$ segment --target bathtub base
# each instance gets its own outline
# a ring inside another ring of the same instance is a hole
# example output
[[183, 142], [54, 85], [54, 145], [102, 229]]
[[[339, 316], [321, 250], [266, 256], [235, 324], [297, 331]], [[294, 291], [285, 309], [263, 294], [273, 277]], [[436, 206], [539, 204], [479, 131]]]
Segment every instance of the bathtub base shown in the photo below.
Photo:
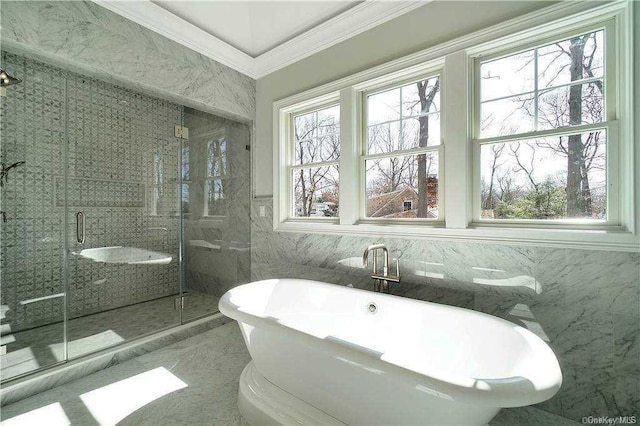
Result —
[[244, 369], [240, 378], [238, 397], [238, 408], [245, 421], [251, 425], [290, 425], [294, 424], [305, 425], [345, 426], [345, 424], [279, 388], [264, 378], [256, 368], [252, 360]]

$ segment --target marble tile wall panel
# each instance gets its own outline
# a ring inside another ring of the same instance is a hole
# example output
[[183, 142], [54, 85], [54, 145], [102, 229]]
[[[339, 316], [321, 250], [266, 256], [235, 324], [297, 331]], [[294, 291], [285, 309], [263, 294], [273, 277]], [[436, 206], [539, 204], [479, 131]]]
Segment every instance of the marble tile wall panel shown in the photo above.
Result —
[[[403, 282], [392, 286], [392, 294], [468, 308], [501, 317], [527, 328], [549, 343], [559, 359], [564, 377], [562, 389], [554, 398], [536, 406], [546, 411], [579, 423], [582, 417], [592, 415], [637, 415], [640, 411], [640, 314], [640, 254], [634, 253], [561, 249], [493, 244], [384, 238], [384, 242], [390, 249], [392, 257], [400, 257]], [[368, 272], [361, 268], [361, 255], [366, 246], [379, 242], [377, 238], [272, 232], [272, 198], [262, 197], [252, 201], [252, 280], [285, 277], [313, 279], [344, 285], [351, 284], [358, 288], [373, 289]], [[259, 206], [265, 206], [266, 217], [259, 217]]]
[[52, 61], [81, 70], [85, 74], [155, 96], [234, 119], [246, 121], [253, 120], [255, 115], [255, 80], [112, 12], [90, 1], [4, 1], [0, 10], [3, 48], [38, 56], [47, 61]]

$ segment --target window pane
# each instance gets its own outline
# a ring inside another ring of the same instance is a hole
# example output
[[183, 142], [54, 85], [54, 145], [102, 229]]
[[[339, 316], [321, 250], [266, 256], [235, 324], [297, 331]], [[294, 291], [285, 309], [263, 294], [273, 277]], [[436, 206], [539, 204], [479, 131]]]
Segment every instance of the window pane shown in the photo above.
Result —
[[402, 87], [402, 113], [404, 117], [413, 116], [439, 111], [440, 109], [440, 86], [439, 77], [435, 77], [410, 84]]
[[401, 109], [400, 103], [401, 97], [399, 88], [397, 88], [366, 97], [367, 99], [367, 122], [369, 126], [389, 121], [400, 119]]
[[[602, 77], [604, 70], [604, 30], [589, 33], [556, 43], [538, 48], [538, 76], [540, 89], [568, 83], [585, 78]], [[582, 67], [572, 67], [573, 59], [582, 64]]]
[[318, 111], [318, 136], [321, 136], [331, 134], [339, 134], [340, 112], [339, 106], [337, 104], [336, 106], [325, 109]]
[[419, 117], [417, 118], [406, 119], [403, 123], [402, 140], [401, 149], [409, 149], [419, 147], [440, 145], [440, 114], [438, 113]]
[[304, 169], [293, 170], [294, 196], [293, 216], [297, 217], [334, 217], [338, 216], [339, 174], [339, 165]]
[[604, 115], [603, 80], [598, 81], [586, 84], [579, 84], [550, 90], [540, 94], [538, 109], [539, 110], [538, 125], [538, 130], [552, 129], [561, 127], [602, 122]]
[[[439, 112], [440, 92], [439, 77], [434, 77], [368, 97], [368, 139], [367, 154], [388, 153], [399, 150], [406, 150], [421, 147], [440, 145], [440, 116]], [[402, 100], [401, 111], [399, 109], [398, 100], [401, 95]]]
[[439, 175], [438, 156], [437, 152], [429, 152], [424, 154], [371, 160], [366, 160], [366, 217], [377, 218], [438, 218], [438, 191]]
[[[481, 138], [510, 135], [538, 130], [546, 130], [569, 126], [602, 122], [604, 118], [604, 30], [585, 34], [496, 60], [485, 62], [480, 64], [481, 106]], [[589, 83], [560, 87], [556, 87], [587, 78], [597, 80]], [[492, 101], [490, 100], [506, 96], [506, 99]], [[538, 102], [537, 111], [534, 102], [536, 98]], [[534, 122], [537, 113], [538, 121]], [[538, 93], [522, 93], [533, 91]]]
[[606, 220], [606, 134], [604, 130], [572, 135], [541, 138], [499, 144], [481, 145], [481, 217], [497, 219], [581, 219]]
[[311, 139], [317, 136], [317, 112], [311, 112], [300, 116], [294, 117], [295, 137], [295, 141], [299, 141]]
[[535, 75], [534, 50], [530, 50], [503, 58], [487, 62], [482, 63], [480, 67], [481, 101], [485, 101], [502, 97], [520, 94], [534, 90], [535, 81]]
[[207, 214], [211, 216], [222, 216], [226, 215], [226, 210], [224, 193], [225, 193], [224, 189], [226, 181], [224, 179], [211, 179], [207, 181]]
[[368, 154], [386, 153], [401, 149], [400, 128], [400, 121], [392, 122], [369, 127], [368, 132]]
[[226, 140], [223, 138], [216, 140], [208, 141], [207, 158], [207, 177], [220, 176], [224, 176], [226, 172], [226, 162], [227, 158], [226, 151]]
[[189, 189], [189, 185], [188, 183], [184, 183], [182, 184], [181, 193], [181, 197], [182, 199], [181, 204], [182, 212], [185, 213], [190, 213], [189, 204], [190, 196]]
[[523, 95], [496, 101], [492, 101], [481, 104], [481, 137], [485, 138], [490, 137], [501, 136], [533, 131], [534, 129], [534, 108], [533, 94], [528, 95]]
[[294, 162], [296, 165], [338, 160], [340, 153], [340, 137], [339, 106], [334, 106], [295, 117], [294, 120], [295, 131], [294, 152]]
[[181, 163], [182, 169], [182, 179], [185, 180], [189, 180], [190, 178], [190, 162], [189, 147], [190, 146], [186, 145], [182, 147], [182, 165]]

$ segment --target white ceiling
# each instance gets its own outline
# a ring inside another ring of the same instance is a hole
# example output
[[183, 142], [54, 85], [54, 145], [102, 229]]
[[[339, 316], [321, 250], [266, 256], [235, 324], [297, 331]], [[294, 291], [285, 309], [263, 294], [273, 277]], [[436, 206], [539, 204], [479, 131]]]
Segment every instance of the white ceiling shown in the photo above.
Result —
[[108, 0], [92, 0], [96, 3], [191, 49], [254, 78], [261, 77], [363, 32], [423, 5], [431, 0], [368, 0], [364, 1], [334, 0], [323, 1], [309, 0], [270, 1], [266, 0], [141, 0], [130, 1]]
[[177, 16], [249, 55], [254, 58], [322, 23], [357, 5], [361, 1], [199, 1], [151, 0], [156, 4]]

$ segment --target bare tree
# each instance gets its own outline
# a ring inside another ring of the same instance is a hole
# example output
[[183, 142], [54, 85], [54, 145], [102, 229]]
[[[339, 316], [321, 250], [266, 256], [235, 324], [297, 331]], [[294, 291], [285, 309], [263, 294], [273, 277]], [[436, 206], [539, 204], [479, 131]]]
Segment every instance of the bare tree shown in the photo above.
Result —
[[[370, 194], [375, 195], [396, 191], [404, 184], [410, 184], [412, 164], [410, 156], [402, 157], [391, 157], [372, 161], [369, 170], [375, 170], [380, 177], [370, 183]], [[369, 150], [375, 147], [382, 152], [392, 152], [398, 149], [396, 142], [399, 135], [395, 135], [390, 125], [373, 127], [369, 139]]]
[[[501, 134], [513, 134], [511, 126], [517, 125], [516, 113], [523, 112], [525, 116], [538, 118], [538, 129], [553, 129], [603, 121], [604, 105], [603, 99], [604, 91], [602, 80], [596, 77], [598, 67], [602, 67], [602, 53], [599, 39], [602, 33], [597, 31], [539, 48], [529, 61], [523, 61], [517, 72], [529, 69], [533, 60], [538, 60], [540, 70], [537, 76], [539, 87], [537, 102], [523, 95], [513, 98], [514, 109], [503, 123], [497, 123], [494, 117], [488, 117], [482, 126], [501, 127]], [[593, 190], [590, 179], [596, 171], [604, 172], [606, 153], [606, 139], [604, 133], [600, 130], [591, 132], [586, 135], [578, 134], [553, 138], [537, 138], [531, 146], [533, 150], [531, 155], [536, 156], [535, 147], [566, 157], [566, 179], [558, 175], [553, 178], [556, 184], [563, 180], [566, 202], [566, 217], [592, 217], [596, 214], [603, 214], [602, 196], [596, 198], [600, 204], [594, 211]], [[511, 151], [511, 157], [526, 167], [519, 167], [520, 172], [529, 178], [534, 176], [526, 173], [533, 170], [528, 166], [529, 158], [515, 158], [523, 153]], [[568, 76], [570, 85], [553, 88], [563, 76]], [[490, 186], [484, 190], [493, 194], [494, 171], [493, 167], [490, 181], [484, 184]], [[487, 209], [493, 198], [483, 197], [483, 208]], [[549, 187], [550, 183], [543, 179], [535, 184]], [[540, 187], [531, 186], [531, 189], [539, 195]], [[488, 74], [482, 78], [496, 78]], [[586, 82], [580, 83], [583, 79], [591, 79]]]
[[[600, 131], [588, 133], [584, 141], [582, 133], [557, 138], [555, 144], [545, 143], [539, 144], [567, 157], [567, 168], [566, 191], [568, 217], [592, 217], [593, 213], [592, 192], [589, 179], [590, 171], [603, 167], [605, 155], [604, 145], [605, 141]], [[602, 120], [604, 91], [602, 81], [594, 80], [588, 83], [570, 85], [567, 98], [566, 92], [555, 90], [555, 96], [550, 93], [540, 99], [542, 113], [540, 118], [543, 123], [552, 128], [580, 125], [586, 122], [597, 122]], [[551, 76], [550, 81], [554, 81], [557, 76], [568, 68], [571, 82], [594, 77], [594, 60], [598, 53], [598, 40], [595, 32], [568, 39], [568, 46], [557, 42], [554, 49], [550, 49], [544, 54], [552, 56], [544, 71], [552, 71], [555, 75]]]
[[373, 178], [367, 181], [367, 191], [369, 197], [383, 194], [406, 188], [411, 188], [417, 192], [418, 199], [416, 217], [428, 217], [428, 210], [435, 200], [429, 200], [429, 177], [436, 173], [437, 163], [437, 157], [433, 153], [428, 153], [415, 155], [393, 156], [392, 152], [413, 147], [427, 147], [429, 143], [430, 123], [430, 117], [427, 113], [432, 112], [439, 93], [440, 85], [439, 77], [416, 82], [415, 90], [410, 86], [405, 86], [402, 90], [402, 102], [388, 107], [400, 117], [406, 118], [398, 129], [398, 120], [394, 120], [370, 127], [368, 141], [368, 152], [391, 153], [389, 157], [367, 161], [367, 173], [374, 171]]
[[[338, 158], [340, 150], [340, 142], [338, 132], [338, 124], [331, 115], [319, 119], [316, 115], [297, 117], [295, 128], [295, 137], [296, 143], [295, 150], [296, 158], [299, 164], [313, 163], [333, 160]], [[310, 216], [313, 202], [318, 195], [328, 190], [337, 189], [338, 181], [332, 170], [336, 166], [324, 166], [320, 167], [312, 167], [301, 169], [297, 172], [298, 176], [296, 180], [296, 194], [297, 205], [301, 206], [303, 216]]]
[[[429, 201], [428, 198], [428, 185], [427, 154], [418, 154], [418, 209], [417, 216], [421, 218], [427, 218]], [[429, 112], [440, 87], [439, 77], [433, 86], [428, 88], [428, 80], [418, 82], [417, 85], [421, 108], [421, 112]], [[420, 128], [419, 139], [419, 147], [425, 147], [428, 145], [429, 131], [429, 115], [419, 117]]]
[[505, 144], [495, 144], [491, 146], [491, 170], [489, 175], [489, 179], [488, 188], [485, 194], [483, 191], [482, 201], [483, 199], [482, 205], [484, 210], [493, 210], [495, 206], [494, 193], [494, 183], [496, 180], [496, 174], [499, 169], [505, 162], [500, 160], [505, 147]]

